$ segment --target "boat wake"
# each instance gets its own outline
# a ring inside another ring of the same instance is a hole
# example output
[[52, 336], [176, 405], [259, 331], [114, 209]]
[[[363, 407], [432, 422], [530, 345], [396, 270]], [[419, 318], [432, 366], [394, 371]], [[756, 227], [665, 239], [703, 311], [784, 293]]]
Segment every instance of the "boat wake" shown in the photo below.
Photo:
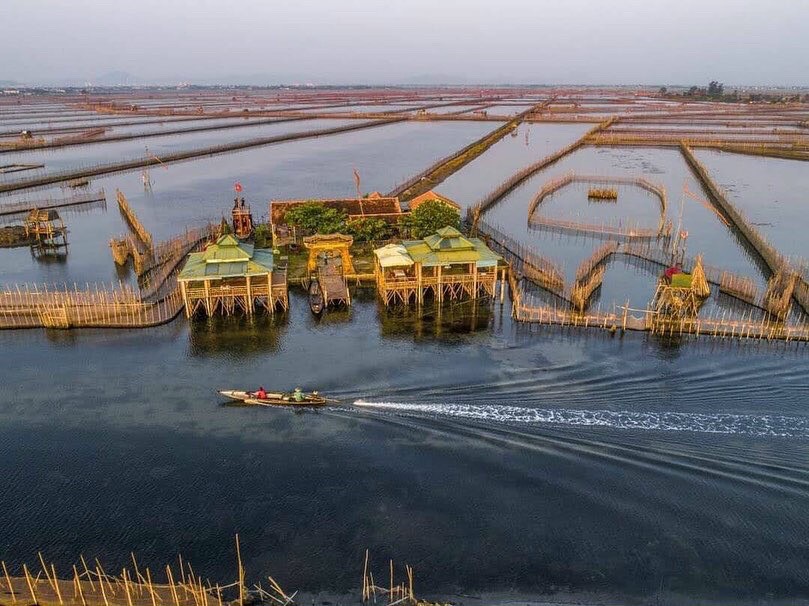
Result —
[[517, 424], [602, 427], [633, 430], [681, 431], [687, 432], [809, 438], [809, 420], [803, 418], [776, 415], [712, 414], [669, 412], [650, 412], [533, 408], [498, 405], [490, 405], [389, 402], [356, 400], [355, 406], [413, 414], [430, 415]]

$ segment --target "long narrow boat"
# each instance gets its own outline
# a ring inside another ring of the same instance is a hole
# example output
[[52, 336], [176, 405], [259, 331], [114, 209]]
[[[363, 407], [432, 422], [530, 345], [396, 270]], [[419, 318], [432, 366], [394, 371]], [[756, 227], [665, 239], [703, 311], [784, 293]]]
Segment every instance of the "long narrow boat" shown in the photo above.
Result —
[[317, 392], [303, 393], [303, 399], [299, 401], [294, 398], [293, 394], [281, 392], [273, 393], [267, 392], [265, 398], [256, 398], [254, 392], [235, 390], [221, 390], [217, 392], [235, 402], [240, 402], [245, 405], [270, 406], [309, 407], [322, 406], [333, 400], [324, 397]]
[[319, 315], [322, 313], [324, 306], [324, 298], [322, 290], [317, 279], [311, 279], [308, 289], [308, 296], [310, 309], [314, 315]]

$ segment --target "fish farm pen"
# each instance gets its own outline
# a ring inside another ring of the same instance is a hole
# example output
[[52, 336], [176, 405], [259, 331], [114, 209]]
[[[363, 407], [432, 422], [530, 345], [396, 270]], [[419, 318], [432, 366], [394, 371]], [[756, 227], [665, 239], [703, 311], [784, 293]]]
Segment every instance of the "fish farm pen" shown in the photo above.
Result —
[[[61, 287], [48, 280], [26, 279], [0, 284], [0, 327], [138, 327], [170, 321], [185, 311], [185, 317], [286, 312], [290, 306], [288, 287], [315, 283], [327, 306], [350, 306], [354, 284], [373, 285], [385, 307], [474, 299], [503, 300], [508, 289], [516, 321], [763, 339], [805, 340], [809, 295], [809, 263], [778, 250], [777, 238], [764, 234], [717, 182], [699, 154], [711, 150], [798, 162], [809, 160], [806, 103], [708, 103], [683, 97], [674, 102], [657, 92], [628, 94], [618, 89], [507, 88], [441, 87], [432, 89], [242, 91], [238, 94], [109, 90], [89, 98], [69, 93], [0, 100], [0, 151], [10, 155], [0, 180], [0, 213], [20, 242], [34, 241], [36, 250], [66, 249], [68, 231], [57, 209], [106, 210], [104, 190], [89, 192], [89, 177], [114, 185], [125, 232], [99, 234], [108, 244], [120, 285], [88, 286], [111, 281], [102, 273], [94, 280], [64, 280]], [[186, 163], [256, 149], [284, 147], [320, 137], [343, 137], [369, 129], [386, 133], [409, 124], [427, 137], [431, 129], [494, 122], [451, 150], [437, 152], [427, 165], [381, 190], [363, 196], [359, 171], [355, 170], [356, 198], [339, 189], [332, 198], [301, 186], [297, 198], [271, 201], [264, 212], [241, 203], [207, 205], [207, 216], [148, 205], [139, 193], [134, 206], [120, 186], [131, 172], [143, 169], [143, 191], [154, 196], [153, 182]], [[655, 148], [678, 151], [703, 193], [682, 192], [712, 212], [708, 220], [740, 242], [739, 258], [751, 256], [761, 273], [745, 275], [727, 254], [716, 264], [709, 249], [686, 258], [690, 219], [670, 201], [666, 184], [644, 169], [634, 174], [584, 171], [573, 162], [590, 149]], [[581, 125], [577, 134], [517, 163], [489, 184], [490, 193], [474, 199], [463, 193], [458, 204], [442, 193], [445, 186], [455, 186], [500, 149], [528, 147], [530, 130], [546, 125]], [[368, 246], [346, 233], [321, 234], [284, 221], [288, 209], [311, 202], [343, 214], [350, 223], [377, 220], [388, 223], [388, 238]], [[644, 305], [616, 296], [615, 311], [594, 313], [619, 258], [659, 275], [644, 287], [652, 294]], [[465, 213], [465, 230], [443, 227], [419, 241], [398, 227], [428, 199]], [[553, 233], [558, 241], [581, 241], [584, 255], [574, 258], [575, 275], [566, 275], [567, 258], [551, 261], [543, 245]], [[653, 223], [633, 214], [635, 191], [648, 193], [659, 208]], [[147, 152], [133, 159], [94, 152], [143, 140]], [[578, 217], [559, 216], [547, 202], [558, 197], [577, 203]], [[46, 150], [66, 159], [80, 152], [88, 161], [52, 167]], [[190, 144], [154, 153], [162, 138], [187, 138]], [[180, 233], [156, 245], [154, 232], [164, 237], [167, 224]], [[735, 300], [734, 311], [716, 306], [719, 295]], [[51, 193], [58, 186], [79, 190], [66, 197]], [[260, 130], [278, 126], [293, 131], [265, 134]], [[565, 166], [560, 176], [547, 175], [557, 164]], [[567, 186], [585, 185], [581, 196]], [[533, 188], [526, 210], [521, 199]], [[62, 263], [78, 263], [62, 253]]]

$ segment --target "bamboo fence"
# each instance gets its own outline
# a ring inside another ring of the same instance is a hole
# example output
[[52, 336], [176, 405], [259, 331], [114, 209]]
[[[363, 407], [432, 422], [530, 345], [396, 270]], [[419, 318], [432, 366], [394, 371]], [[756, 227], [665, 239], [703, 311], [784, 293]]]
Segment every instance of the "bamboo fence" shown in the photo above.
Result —
[[158, 246], [160, 261], [147, 271], [145, 283], [139, 290], [124, 284], [110, 285], [85, 283], [83, 288], [77, 284], [47, 285], [29, 284], [7, 285], [0, 290], [0, 328], [82, 328], [93, 327], [116, 328], [140, 328], [158, 325], [171, 321], [182, 311], [183, 301], [176, 279], [177, 269], [187, 254], [218, 234], [218, 224], [212, 223], [204, 227], [188, 231]]
[[556, 263], [540, 255], [525, 245], [508, 236], [499, 228], [491, 225], [481, 219], [478, 223], [477, 228], [478, 233], [486, 238], [491, 248], [506, 258], [512, 270], [546, 288], [552, 292], [559, 294], [564, 290], [564, 281], [562, 271]]
[[49, 198], [37, 200], [25, 200], [13, 203], [0, 205], [0, 215], [19, 214], [29, 212], [34, 209], [45, 210], [82, 205], [107, 200], [103, 189], [98, 192], [74, 195], [66, 198]]
[[476, 225], [482, 215], [493, 205], [502, 199], [510, 192], [526, 180], [541, 170], [553, 164], [568, 154], [585, 144], [587, 140], [591, 135], [609, 127], [617, 119], [613, 117], [600, 123], [575, 141], [538, 161], [520, 170], [504, 181], [496, 188], [486, 196], [468, 209], [468, 218], [472, 224]]

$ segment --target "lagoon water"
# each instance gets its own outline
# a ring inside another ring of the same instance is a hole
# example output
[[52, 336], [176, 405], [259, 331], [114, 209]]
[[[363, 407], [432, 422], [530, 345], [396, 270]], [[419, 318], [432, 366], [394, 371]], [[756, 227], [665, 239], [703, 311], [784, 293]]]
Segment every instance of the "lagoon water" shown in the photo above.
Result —
[[[182, 553], [200, 574], [228, 583], [234, 575], [232, 536], [239, 531], [249, 579], [271, 574], [287, 589], [357, 591], [365, 548], [381, 566], [390, 558], [414, 565], [420, 593], [520, 592], [552, 598], [560, 594], [613, 603], [806, 603], [809, 598], [809, 364], [804, 346], [659, 339], [644, 335], [609, 336], [600, 332], [536, 329], [511, 323], [508, 304], [455, 304], [417, 319], [407, 310], [384, 311], [369, 292], [359, 292], [351, 310], [313, 319], [302, 294], [293, 290], [290, 314], [276, 319], [176, 322], [138, 331], [0, 331], [0, 556], [16, 570], [22, 561], [34, 562], [39, 549], [63, 571], [82, 553], [113, 569], [125, 565], [131, 550], [155, 570]], [[138, 191], [139, 173], [106, 176], [93, 184], [125, 189], [144, 222], [160, 238], [229, 208], [229, 189], [235, 179], [244, 182], [258, 215], [269, 197], [352, 194], [351, 169], [359, 164], [365, 188], [384, 190], [486, 132], [491, 125], [415, 123], [247, 151], [154, 169], [154, 193]], [[491, 219], [552, 258], [582, 247], [526, 228], [526, 205], [543, 181], [569, 169], [643, 174], [664, 182], [674, 200], [687, 172], [678, 156], [661, 150], [583, 150], [518, 189], [492, 210]], [[106, 241], [124, 229], [111, 197], [109, 207], [67, 217], [73, 243], [64, 264], [43, 266], [22, 249], [0, 251], [0, 283], [22, 280], [108, 280], [116, 278]], [[580, 135], [580, 126], [532, 126], [529, 137], [507, 138], [437, 189], [467, 206], [509, 174]], [[259, 386], [318, 388], [342, 401], [318, 412], [223, 407], [215, 389]], [[752, 276], [758, 271], [731, 234], [696, 202], [685, 202], [695, 252], [702, 247], [719, 264]], [[609, 267], [602, 298], [630, 295], [642, 305], [654, 275], [616, 264]], [[577, 200], [559, 197], [552, 202], [572, 209]], [[564, 259], [566, 273], [574, 273], [578, 258]]]

